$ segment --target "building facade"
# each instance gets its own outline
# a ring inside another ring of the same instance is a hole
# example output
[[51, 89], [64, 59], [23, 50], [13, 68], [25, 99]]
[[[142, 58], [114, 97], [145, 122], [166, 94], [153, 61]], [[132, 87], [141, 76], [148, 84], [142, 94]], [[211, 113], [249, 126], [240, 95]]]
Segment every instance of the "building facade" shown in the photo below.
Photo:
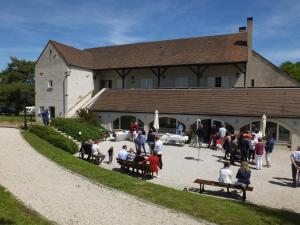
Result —
[[[252, 48], [252, 18], [247, 18], [247, 27], [240, 27], [239, 32], [231, 34], [192, 38], [133, 44], [102, 47], [82, 50], [53, 41], [49, 41], [36, 63], [35, 69], [36, 101], [36, 108], [40, 113], [48, 107], [52, 117], [73, 117], [78, 109], [88, 107], [99, 112], [103, 123], [109, 128], [125, 126], [127, 120], [133, 116], [144, 124], [146, 129], [151, 125], [152, 112], [136, 112], [134, 109], [119, 111], [113, 107], [108, 111], [103, 111], [101, 107], [96, 109], [94, 106], [104, 93], [108, 93], [106, 89], [122, 90], [127, 89], [145, 89], [149, 90], [176, 89], [210, 89], [212, 94], [219, 89], [267, 88], [282, 87], [298, 87], [299, 83], [292, 79], [277, 67], [271, 63]], [[216, 115], [208, 111], [205, 115], [201, 112], [200, 108], [194, 114], [173, 110], [172, 117], [167, 113], [165, 113], [166, 120], [161, 122], [169, 125], [181, 121], [188, 127], [195, 123], [195, 119], [209, 120], [211, 124], [215, 121], [227, 122], [235, 131], [248, 123], [251, 125], [258, 120], [257, 114], [252, 121], [248, 114], [241, 117], [237, 122], [227, 117]], [[285, 131], [280, 121], [276, 119], [276, 135], [280, 138]], [[289, 127], [289, 143], [292, 138], [292, 122], [287, 122], [285, 129]], [[234, 113], [234, 119], [242, 115]], [[121, 119], [125, 116], [130, 116], [126, 119]], [[154, 101], [148, 104], [156, 104]]]

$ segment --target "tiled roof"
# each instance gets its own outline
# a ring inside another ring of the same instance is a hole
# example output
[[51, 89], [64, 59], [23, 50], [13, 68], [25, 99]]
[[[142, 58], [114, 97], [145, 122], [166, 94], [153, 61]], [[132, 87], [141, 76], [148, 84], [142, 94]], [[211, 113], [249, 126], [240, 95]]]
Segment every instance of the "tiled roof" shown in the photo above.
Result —
[[299, 102], [300, 96], [300, 88], [250, 88], [246, 89], [242, 88], [238, 89], [172, 89], [132, 90], [128, 89], [114, 90], [105, 90], [94, 103], [90, 110], [108, 112], [138, 112], [153, 113], [157, 110], [161, 113], [171, 114], [175, 113], [186, 114], [211, 115], [253, 116], [260, 116], [265, 113], [269, 117], [296, 117], [300, 118], [300, 106]]
[[67, 63], [71, 65], [95, 69], [136, 68], [158, 66], [187, 65], [198, 64], [209, 64], [243, 62], [247, 61], [247, 32], [241, 32], [232, 34], [190, 38], [152, 42], [132, 44], [103, 47], [81, 50], [52, 41], [56, 48], [65, 59]]

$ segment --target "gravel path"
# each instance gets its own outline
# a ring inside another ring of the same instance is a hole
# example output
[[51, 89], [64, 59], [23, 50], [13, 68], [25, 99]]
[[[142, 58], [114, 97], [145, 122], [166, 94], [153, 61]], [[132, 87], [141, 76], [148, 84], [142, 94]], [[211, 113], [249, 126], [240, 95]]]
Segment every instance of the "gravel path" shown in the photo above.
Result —
[[[247, 192], [247, 200], [255, 204], [268, 206], [274, 208], [291, 210], [300, 213], [300, 187], [296, 188], [292, 188], [291, 171], [290, 151], [281, 149], [280, 150], [277, 146], [271, 156], [272, 163], [272, 167], [268, 168], [264, 167], [260, 172], [252, 168], [251, 185], [255, 187], [253, 192]], [[224, 153], [220, 151], [215, 151], [205, 148], [201, 149], [200, 162], [193, 160], [193, 158], [197, 158], [197, 149], [186, 145], [182, 147], [169, 145], [164, 145], [163, 158], [164, 167], [160, 174], [160, 178], [150, 180], [150, 182], [157, 183], [162, 185], [172, 187], [181, 190], [187, 185], [191, 187], [199, 188], [200, 186], [192, 183], [195, 178], [199, 178], [211, 180], [217, 180], [219, 175], [219, 169], [223, 167], [223, 163], [219, 159], [224, 157]], [[122, 145], [127, 144], [129, 148], [135, 145], [131, 142], [127, 141], [117, 142], [106, 141], [101, 143], [101, 148], [104, 152], [111, 146], [115, 146], [115, 157]], [[214, 196], [222, 194], [218, 190], [223, 189], [218, 187], [207, 186], [206, 190], [218, 191], [210, 194]], [[114, 161], [112, 165], [103, 164], [102, 166], [108, 169], [119, 168], [120, 166]], [[230, 167], [233, 173], [235, 182], [235, 176], [239, 168], [239, 165]], [[236, 198], [237, 196], [233, 194], [231, 197]], [[263, 156], [263, 164], [265, 164], [265, 159]], [[222, 196], [228, 196], [224, 192]], [[148, 150], [148, 145], [146, 149]]]
[[60, 224], [79, 224], [86, 225], [93, 224], [124, 225], [128, 224], [132, 225], [137, 224], [163, 224], [167, 225], [184, 224], [205, 224], [187, 216], [140, 200], [123, 193], [101, 186], [96, 185], [81, 177], [73, 174], [65, 170], [38, 153], [21, 137], [20, 132], [16, 129], [4, 128], [0, 128], [0, 183], [4, 186], [27, 206], [35, 210], [47, 218]]

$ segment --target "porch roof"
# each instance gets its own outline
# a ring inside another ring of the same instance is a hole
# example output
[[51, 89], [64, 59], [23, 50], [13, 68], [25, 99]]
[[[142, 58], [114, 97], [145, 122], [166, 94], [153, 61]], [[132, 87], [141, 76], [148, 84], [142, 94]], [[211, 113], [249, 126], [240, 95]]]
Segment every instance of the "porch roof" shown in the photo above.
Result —
[[292, 117], [300, 118], [300, 106], [299, 102], [300, 96], [300, 88], [238, 88], [234, 89], [151, 89], [147, 90], [143, 89], [109, 89], [104, 91], [93, 104], [90, 109], [94, 111], [107, 112], [127, 112], [152, 113], [156, 110], [164, 114], [182, 114], [205, 115], [244, 116], [251, 116], [260, 117], [265, 113], [267, 117], [288, 118]]

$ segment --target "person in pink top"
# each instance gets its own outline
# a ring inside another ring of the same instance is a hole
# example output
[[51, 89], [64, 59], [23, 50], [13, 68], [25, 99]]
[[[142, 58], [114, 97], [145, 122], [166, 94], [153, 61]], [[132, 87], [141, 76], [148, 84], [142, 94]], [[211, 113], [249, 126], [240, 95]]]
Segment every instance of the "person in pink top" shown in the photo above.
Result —
[[255, 156], [256, 162], [256, 168], [257, 170], [261, 170], [262, 168], [262, 156], [264, 153], [265, 145], [263, 144], [261, 139], [258, 139], [258, 143], [255, 146], [255, 152], [256, 158]]

